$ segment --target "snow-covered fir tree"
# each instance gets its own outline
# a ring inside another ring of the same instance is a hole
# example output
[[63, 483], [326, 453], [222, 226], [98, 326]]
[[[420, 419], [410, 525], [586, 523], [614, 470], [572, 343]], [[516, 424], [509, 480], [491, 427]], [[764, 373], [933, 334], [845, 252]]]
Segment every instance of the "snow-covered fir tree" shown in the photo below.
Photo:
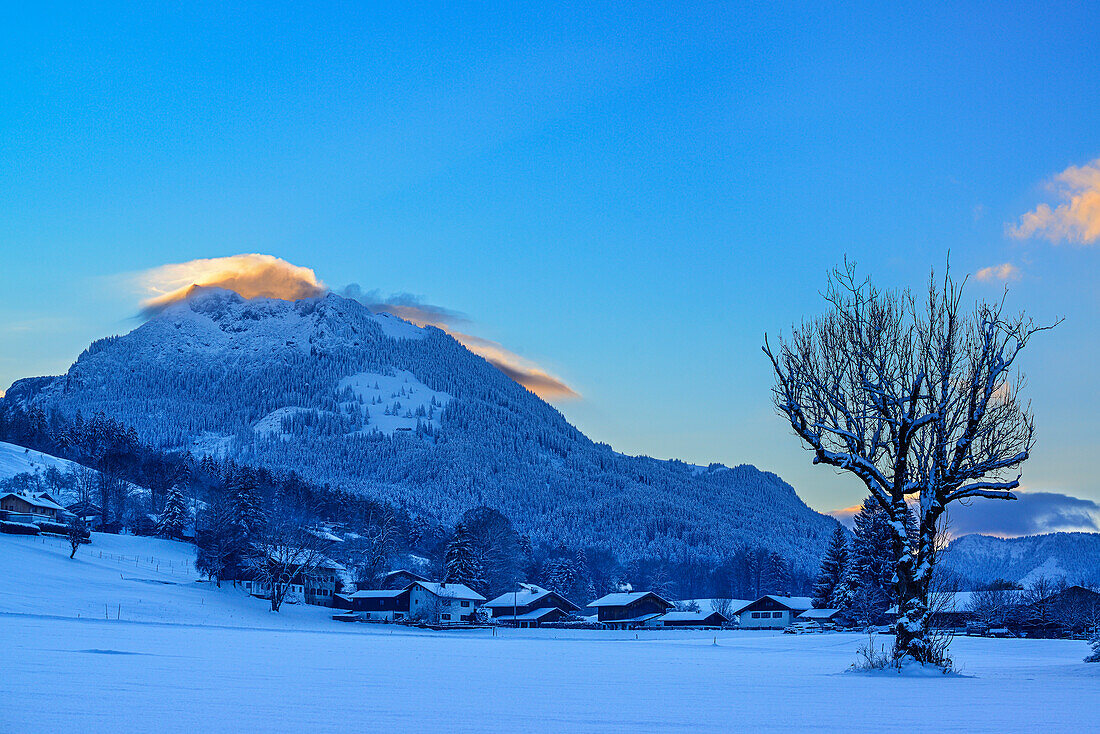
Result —
[[834, 602], [844, 597], [837, 594], [838, 587], [847, 587], [848, 559], [848, 547], [847, 534], [839, 524], [835, 530], [823, 557], [820, 571], [814, 585], [812, 597], [812, 603], [815, 608], [831, 608]]
[[165, 500], [165, 504], [158, 523], [156, 531], [159, 536], [172, 539], [178, 539], [182, 537], [189, 520], [189, 515], [183, 490], [178, 482], [169, 487]]
[[460, 583], [476, 591], [484, 587], [484, 573], [477, 558], [472, 537], [463, 523], [459, 523], [456, 527], [454, 535], [446, 548], [443, 564], [443, 573], [444, 581], [448, 583]]

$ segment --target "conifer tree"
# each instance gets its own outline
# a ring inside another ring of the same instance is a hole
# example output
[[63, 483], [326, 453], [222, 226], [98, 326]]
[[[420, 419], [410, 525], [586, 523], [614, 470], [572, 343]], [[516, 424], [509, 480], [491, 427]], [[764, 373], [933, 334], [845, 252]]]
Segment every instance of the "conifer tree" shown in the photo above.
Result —
[[765, 581], [764, 585], [767, 593], [780, 596], [786, 596], [790, 594], [791, 579], [789, 565], [782, 555], [777, 552], [773, 552], [767, 557]]
[[834, 600], [838, 587], [846, 584], [846, 580], [848, 561], [848, 547], [846, 534], [843, 528], [838, 524], [831, 538], [830, 543], [822, 560], [821, 568], [813, 589], [813, 598], [812, 603], [815, 608], [825, 608], [830, 606]]
[[189, 520], [189, 514], [182, 488], [178, 482], [170, 487], [166, 496], [165, 505], [156, 529], [156, 535], [163, 537], [173, 539], [181, 538]]
[[477, 559], [472, 538], [464, 524], [460, 523], [456, 526], [454, 536], [446, 548], [443, 566], [443, 574], [445, 583], [460, 583], [476, 591], [482, 588], [484, 584], [484, 576], [481, 566]]

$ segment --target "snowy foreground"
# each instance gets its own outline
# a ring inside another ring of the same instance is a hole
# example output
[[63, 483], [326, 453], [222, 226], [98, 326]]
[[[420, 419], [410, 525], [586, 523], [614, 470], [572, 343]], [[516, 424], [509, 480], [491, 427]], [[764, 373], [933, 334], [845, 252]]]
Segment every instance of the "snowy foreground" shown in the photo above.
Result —
[[0, 682], [0, 731], [349, 731], [619, 732], [642, 729], [668, 732], [803, 731], [956, 731], [975, 732], [1084, 731], [1100, 720], [1100, 666], [1081, 663], [1088, 646], [1076, 641], [957, 639], [952, 649], [965, 677], [897, 678], [844, 673], [863, 638], [856, 635], [786, 635], [763, 632], [718, 633], [684, 631], [630, 632], [515, 630], [432, 633], [393, 627], [331, 622], [323, 609], [295, 606], [276, 616], [240, 592], [195, 582], [187, 546], [165, 541], [97, 535], [71, 562], [60, 541], [0, 535], [0, 648], [5, 652]]

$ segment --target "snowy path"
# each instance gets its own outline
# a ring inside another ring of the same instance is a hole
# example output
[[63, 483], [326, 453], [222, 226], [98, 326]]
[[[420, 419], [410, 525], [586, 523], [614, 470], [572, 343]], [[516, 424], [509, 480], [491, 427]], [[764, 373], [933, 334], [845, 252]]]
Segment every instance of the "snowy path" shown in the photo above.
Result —
[[[326, 609], [297, 607], [275, 616], [237, 590], [212, 590], [175, 563], [169, 575], [144, 558], [186, 559], [187, 546], [146, 539], [100, 537], [71, 563], [65, 550], [49, 542], [0, 535], [0, 651], [0, 731], [171, 732], [217, 731], [582, 732], [897, 731], [902, 723], [912, 732], [1083, 732], [1100, 720], [1100, 666], [1081, 663], [1088, 646], [1078, 641], [956, 639], [952, 652], [968, 678], [885, 678], [843, 674], [864, 638], [856, 635], [783, 635], [765, 632], [722, 632], [713, 646], [713, 633], [674, 631], [635, 633], [587, 631], [517, 630], [435, 633], [331, 622]], [[105, 598], [121, 599], [122, 619], [103, 620]], [[127, 549], [137, 560], [111, 559]]]

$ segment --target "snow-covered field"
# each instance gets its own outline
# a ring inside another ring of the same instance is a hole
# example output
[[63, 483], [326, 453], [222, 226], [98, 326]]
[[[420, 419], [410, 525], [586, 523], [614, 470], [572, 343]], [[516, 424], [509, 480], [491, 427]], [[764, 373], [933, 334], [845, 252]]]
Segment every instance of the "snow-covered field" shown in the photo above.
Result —
[[187, 547], [175, 542], [98, 535], [71, 562], [60, 541], [0, 535], [0, 642], [4, 663], [0, 677], [0, 731], [310, 731], [591, 732], [884, 731], [1047, 732], [1088, 730], [1100, 717], [1100, 666], [1081, 663], [1088, 646], [1076, 641], [957, 639], [952, 650], [966, 677], [903, 678], [846, 674], [861, 636], [722, 632], [683, 631], [627, 632], [514, 630], [437, 633], [331, 622], [326, 610], [295, 606], [276, 616], [240, 592], [195, 582]]

